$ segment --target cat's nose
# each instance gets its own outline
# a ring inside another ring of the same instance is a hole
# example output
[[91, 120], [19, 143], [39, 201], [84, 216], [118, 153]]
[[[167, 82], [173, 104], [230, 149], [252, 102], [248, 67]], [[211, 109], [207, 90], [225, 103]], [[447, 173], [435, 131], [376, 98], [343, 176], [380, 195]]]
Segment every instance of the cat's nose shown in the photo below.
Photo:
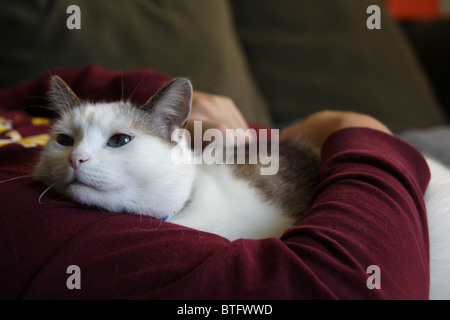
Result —
[[80, 167], [81, 163], [85, 162], [89, 160], [88, 156], [86, 154], [78, 153], [72, 153], [69, 158], [69, 162], [74, 170], [76, 170]]

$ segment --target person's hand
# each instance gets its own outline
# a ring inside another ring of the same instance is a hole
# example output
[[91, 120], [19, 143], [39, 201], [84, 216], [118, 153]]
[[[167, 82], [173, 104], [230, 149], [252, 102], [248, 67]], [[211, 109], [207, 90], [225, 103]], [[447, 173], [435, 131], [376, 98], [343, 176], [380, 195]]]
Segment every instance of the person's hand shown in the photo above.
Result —
[[[194, 121], [202, 121], [202, 135], [206, 130], [214, 128], [219, 130], [222, 132], [224, 139], [226, 136], [226, 129], [241, 129], [246, 130], [249, 128], [247, 123], [243, 116], [236, 106], [232, 99], [223, 96], [215, 95], [197, 91], [194, 90], [191, 113], [187, 121], [186, 128], [190, 133], [193, 138], [194, 136]], [[209, 142], [205, 141], [203, 146]]]
[[377, 120], [370, 116], [352, 112], [330, 111], [322, 111], [313, 114], [300, 123], [286, 128], [280, 132], [280, 140], [288, 139], [294, 141], [305, 141], [309, 143], [312, 148], [319, 153], [326, 139], [334, 132], [341, 129], [349, 127], [365, 127], [381, 131], [389, 134], [393, 134], [386, 126]]

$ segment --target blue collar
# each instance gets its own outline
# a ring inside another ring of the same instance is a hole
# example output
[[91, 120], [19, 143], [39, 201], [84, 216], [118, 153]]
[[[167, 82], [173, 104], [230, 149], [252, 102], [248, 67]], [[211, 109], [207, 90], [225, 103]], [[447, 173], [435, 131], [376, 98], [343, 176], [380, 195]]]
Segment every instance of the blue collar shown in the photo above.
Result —
[[[187, 199], [182, 208], [180, 211], [188, 205], [192, 200], [193, 195], [195, 187], [194, 189], [194, 186], [191, 190], [191, 192], [188, 199]], [[164, 222], [168, 220], [169, 217], [172, 217], [179, 213], [180, 212], [174, 212], [173, 214], [169, 216], [169, 215], [163, 217], [159, 219], [159, 220]]]

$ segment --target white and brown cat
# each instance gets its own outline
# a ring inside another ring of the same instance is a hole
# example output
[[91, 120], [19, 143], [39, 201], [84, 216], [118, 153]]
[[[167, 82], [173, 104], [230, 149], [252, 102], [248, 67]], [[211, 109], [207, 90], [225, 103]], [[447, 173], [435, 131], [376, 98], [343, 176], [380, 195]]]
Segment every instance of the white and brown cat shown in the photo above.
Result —
[[[169, 82], [142, 106], [136, 106], [128, 102], [92, 103], [81, 101], [62, 79], [52, 76], [50, 96], [53, 109], [60, 115], [53, 126], [50, 141], [44, 149], [35, 170], [35, 177], [63, 195], [77, 202], [98, 207], [109, 211], [147, 215], [170, 222], [221, 235], [231, 240], [242, 238], [262, 238], [281, 235], [286, 229], [294, 225], [308, 207], [312, 190], [316, 182], [319, 159], [307, 146], [286, 142], [280, 142], [277, 175], [260, 175], [260, 163], [251, 165], [246, 160], [244, 164], [226, 165], [197, 165], [181, 161], [173, 161], [175, 143], [170, 139], [173, 131], [184, 126], [191, 110], [192, 88], [190, 81], [184, 78], [178, 78]], [[432, 176], [431, 182], [425, 198], [428, 211], [431, 249], [431, 299], [450, 299], [450, 196], [450, 170], [429, 159]], [[189, 145], [185, 145], [186, 151], [191, 153]]]
[[[175, 129], [183, 127], [190, 113], [191, 107], [192, 87], [190, 81], [184, 78], [172, 80], [161, 89], [143, 106], [135, 106], [128, 102], [102, 103], [83, 103], [59, 77], [53, 77], [50, 95], [53, 107], [60, 117], [53, 125], [50, 141], [45, 148], [35, 169], [35, 176], [58, 192], [77, 202], [102, 208], [111, 211], [146, 215], [205, 231], [221, 235], [231, 240], [239, 238], [261, 238], [280, 235], [297, 221], [302, 213], [308, 208], [310, 195], [315, 184], [319, 160], [306, 146], [292, 145], [288, 147], [280, 146], [279, 157], [274, 157], [274, 161], [279, 161], [277, 174], [272, 176], [261, 175], [259, 170], [262, 165], [248, 163], [231, 165], [205, 164], [198, 165], [173, 158], [179, 153], [172, 152], [175, 145], [170, 136]], [[190, 145], [185, 145], [186, 152], [191, 152]], [[296, 167], [287, 165], [295, 161]]]

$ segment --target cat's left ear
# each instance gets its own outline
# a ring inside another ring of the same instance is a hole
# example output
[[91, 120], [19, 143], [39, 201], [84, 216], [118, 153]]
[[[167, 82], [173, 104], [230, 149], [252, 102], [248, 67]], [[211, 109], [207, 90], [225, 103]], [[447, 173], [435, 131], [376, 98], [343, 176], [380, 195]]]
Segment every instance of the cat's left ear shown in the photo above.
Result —
[[193, 88], [190, 80], [186, 78], [175, 78], [163, 86], [143, 107], [145, 109], [150, 111], [153, 123], [157, 126], [157, 130], [169, 139], [174, 130], [178, 128], [184, 128], [191, 111], [192, 103]]
[[50, 82], [50, 87], [49, 96], [51, 104], [52, 109], [60, 114], [71, 109], [76, 106], [80, 105], [82, 103], [78, 97], [73, 91], [67, 84], [67, 83], [58, 76], [52, 76]]

